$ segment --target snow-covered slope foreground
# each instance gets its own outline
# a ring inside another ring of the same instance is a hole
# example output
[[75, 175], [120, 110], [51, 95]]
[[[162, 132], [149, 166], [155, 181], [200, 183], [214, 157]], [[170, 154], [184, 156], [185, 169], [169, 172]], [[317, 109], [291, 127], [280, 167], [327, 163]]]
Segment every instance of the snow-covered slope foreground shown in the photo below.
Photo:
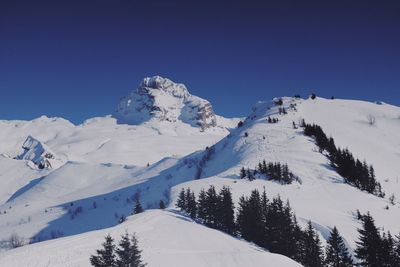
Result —
[[186, 218], [171, 212], [154, 210], [133, 216], [123, 223], [113, 228], [90, 232], [74, 236], [38, 243], [12, 250], [0, 255], [0, 266], [14, 267], [55, 266], [71, 266], [75, 267], [90, 266], [89, 257], [100, 247], [105, 235], [109, 234], [118, 240], [121, 235], [126, 231], [137, 234], [140, 246], [143, 251], [143, 259], [150, 266], [191, 266], [195, 267], [212, 266], [228, 266], [232, 267], [253, 266], [268, 266], [293, 267], [301, 265], [283, 256], [266, 252], [244, 241], [239, 240], [223, 233], [197, 224]]

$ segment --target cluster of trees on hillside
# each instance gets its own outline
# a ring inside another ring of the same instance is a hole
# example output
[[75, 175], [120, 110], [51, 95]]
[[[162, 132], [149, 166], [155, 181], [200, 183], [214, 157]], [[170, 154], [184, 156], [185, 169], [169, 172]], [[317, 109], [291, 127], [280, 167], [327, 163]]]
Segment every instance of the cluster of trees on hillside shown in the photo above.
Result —
[[333, 137], [328, 138], [319, 125], [313, 124], [307, 124], [303, 122], [302, 125], [304, 128], [304, 134], [307, 136], [313, 137], [321, 153], [326, 151], [328, 154], [328, 158], [332, 167], [334, 167], [339, 174], [344, 177], [346, 182], [360, 189], [381, 197], [385, 196], [380, 184], [376, 179], [374, 169], [372, 165], [368, 165], [365, 161], [362, 162], [354, 157], [352, 153], [347, 149], [341, 149], [336, 147]]
[[223, 187], [218, 193], [213, 185], [207, 191], [201, 190], [198, 196], [198, 200], [197, 201], [194, 192], [189, 189], [182, 189], [179, 195], [176, 205], [179, 208], [191, 217], [191, 218], [200, 220], [205, 225], [212, 228], [221, 230], [229, 234], [235, 234], [234, 206], [230, 189], [227, 187]]
[[277, 118], [272, 118], [269, 116], [268, 115], [267, 122], [270, 123], [275, 123], [279, 122], [279, 119]]
[[282, 184], [290, 184], [294, 181], [299, 181], [299, 178], [292, 173], [289, 169], [287, 164], [282, 164], [278, 162], [269, 162], [268, 165], [264, 159], [263, 162], [259, 163], [255, 170], [245, 169], [243, 166], [240, 171], [240, 175], [241, 179], [255, 180], [257, 175], [266, 176], [264, 177], [272, 180], [277, 181]]
[[279, 114], [285, 114], [283, 115], [287, 114], [287, 112], [285, 108], [286, 107], [280, 107], [278, 110]]
[[[261, 193], [257, 190], [253, 190], [249, 196], [242, 196], [239, 201], [237, 209], [235, 209], [230, 189], [224, 186], [218, 193], [213, 185], [206, 191], [202, 189], [196, 200], [194, 192], [189, 189], [182, 189], [178, 197], [177, 206], [191, 217], [210, 227], [220, 230], [232, 235], [237, 236], [254, 243], [274, 253], [278, 253], [289, 257], [308, 267], [351, 267], [356, 265], [351, 256], [342, 237], [336, 227], [332, 228], [325, 249], [321, 244], [318, 234], [309, 220], [306, 228], [302, 229], [299, 225], [289, 202], [284, 203], [279, 195], [271, 200], [266, 196], [265, 190]], [[394, 238], [389, 232], [381, 233], [375, 225], [372, 216], [368, 213], [364, 215], [359, 215], [362, 227], [358, 229], [359, 237], [355, 253], [362, 266], [378, 267], [391, 267], [400, 266], [400, 235]]]
[[240, 170], [240, 178], [243, 179], [249, 179], [247, 180], [252, 181], [256, 179], [257, 171], [255, 170], [250, 170], [249, 168], [245, 169], [243, 166]]
[[373, 217], [368, 213], [360, 217], [362, 225], [362, 228], [358, 229], [359, 235], [359, 239], [357, 242], [357, 247], [355, 251], [355, 254], [360, 261], [361, 266], [381, 267], [396, 267], [400, 266], [400, 235], [393, 237], [390, 232], [381, 232], [375, 225]]
[[259, 173], [268, 177], [273, 180], [280, 182], [282, 184], [290, 184], [294, 181], [299, 181], [298, 177], [293, 174], [289, 169], [287, 164], [282, 164], [278, 162], [269, 162], [268, 165], [264, 159], [263, 162], [258, 163], [257, 169]]
[[196, 199], [195, 193], [188, 189], [182, 189], [179, 195], [176, 205], [191, 217], [203, 223], [207, 226], [217, 229], [252, 242], [273, 252], [285, 255], [301, 263], [305, 266], [313, 267], [318, 266], [352, 266], [353, 262], [343, 241], [336, 228], [332, 232], [331, 237], [326, 248], [325, 254], [317, 233], [309, 222], [306, 229], [302, 231], [290, 206], [289, 202], [284, 203], [279, 196], [269, 200], [266, 195], [265, 191], [261, 194], [256, 190], [252, 191], [249, 197], [242, 196], [239, 201], [239, 205], [236, 211], [237, 216], [235, 218], [235, 208], [232, 199], [231, 191], [228, 187], [224, 187], [217, 193], [213, 185], [207, 191], [202, 190]]
[[141, 252], [142, 252], [139, 248], [137, 239], [135, 234], [129, 235], [127, 232], [122, 236], [117, 248], [114, 242], [114, 239], [109, 235], [105, 236], [105, 241], [102, 245], [102, 249], [96, 250], [96, 255], [92, 255], [90, 258], [90, 262], [92, 266], [99, 267], [143, 267], [148, 265], [142, 261], [141, 256]]

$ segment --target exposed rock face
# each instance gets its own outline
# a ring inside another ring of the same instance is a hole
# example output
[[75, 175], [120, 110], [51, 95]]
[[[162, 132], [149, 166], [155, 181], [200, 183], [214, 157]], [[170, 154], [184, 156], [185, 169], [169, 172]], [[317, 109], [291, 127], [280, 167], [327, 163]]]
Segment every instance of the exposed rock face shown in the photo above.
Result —
[[54, 162], [58, 161], [55, 156], [55, 154], [45, 145], [33, 137], [29, 135], [22, 146], [23, 151], [15, 159], [24, 160], [28, 160], [32, 162], [40, 169], [50, 169], [54, 167], [53, 164]]
[[183, 84], [175, 83], [168, 79], [157, 76], [144, 78], [138, 89], [132, 92], [128, 96], [121, 99], [114, 115], [120, 123], [136, 124], [140, 124], [147, 121], [154, 120], [175, 122], [179, 120], [192, 126], [199, 127], [204, 130], [205, 129], [216, 126], [216, 117], [209, 101], [196, 96], [191, 95]]

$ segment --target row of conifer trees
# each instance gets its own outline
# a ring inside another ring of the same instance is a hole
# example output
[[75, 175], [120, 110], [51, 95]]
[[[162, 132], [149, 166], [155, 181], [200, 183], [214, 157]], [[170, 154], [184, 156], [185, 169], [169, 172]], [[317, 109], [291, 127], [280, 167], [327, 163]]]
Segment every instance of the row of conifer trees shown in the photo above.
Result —
[[235, 214], [235, 210], [230, 189], [224, 186], [218, 193], [213, 185], [206, 191], [202, 189], [196, 200], [194, 192], [189, 189], [182, 189], [179, 195], [176, 205], [191, 217], [210, 227], [221, 230], [229, 234], [240, 237], [269, 250], [274, 253], [278, 253], [289, 257], [301, 263], [305, 266], [315, 267], [322, 266], [342, 266], [346, 267], [353, 266], [353, 261], [337, 229], [333, 229], [325, 251], [323, 249], [318, 235], [309, 221], [305, 230], [301, 229], [291, 208], [289, 202], [284, 203], [279, 196], [271, 200], [266, 197], [265, 189], [261, 195], [258, 190], [253, 190], [249, 196], [242, 196], [239, 201], [239, 205]]
[[391, 233], [382, 231], [376, 227], [373, 217], [368, 213], [364, 215], [359, 215], [362, 224], [362, 228], [358, 229], [359, 235], [359, 239], [357, 242], [357, 247], [355, 251], [355, 254], [360, 261], [360, 266], [375, 267], [400, 267], [400, 233], [397, 237], [393, 237]]
[[245, 169], [243, 166], [240, 171], [240, 175], [241, 179], [247, 178], [249, 181], [255, 180], [257, 175], [260, 175], [272, 180], [278, 182], [282, 184], [290, 184], [294, 181], [299, 181], [298, 177], [293, 174], [289, 169], [287, 164], [282, 164], [279, 162], [269, 162], [268, 165], [264, 159], [264, 161], [259, 163], [255, 170]]
[[304, 128], [304, 134], [307, 136], [313, 137], [321, 153], [326, 152], [331, 165], [344, 178], [347, 183], [367, 192], [381, 197], [385, 196], [380, 184], [376, 179], [374, 169], [372, 165], [368, 165], [365, 161], [362, 162], [354, 157], [352, 153], [347, 149], [341, 149], [336, 147], [333, 137], [328, 138], [319, 125], [313, 124], [307, 124], [303, 121], [302, 125]]

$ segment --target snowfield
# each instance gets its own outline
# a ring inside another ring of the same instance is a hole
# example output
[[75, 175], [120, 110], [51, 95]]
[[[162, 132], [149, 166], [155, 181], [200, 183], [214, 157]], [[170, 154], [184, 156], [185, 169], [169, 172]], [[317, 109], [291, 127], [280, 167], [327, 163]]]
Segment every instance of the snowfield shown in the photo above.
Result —
[[[189, 187], [197, 193], [213, 184], [218, 189], [225, 185], [231, 188], [236, 203], [241, 195], [247, 195], [254, 189], [265, 190], [270, 199], [278, 195], [284, 200], [288, 199], [302, 226], [310, 219], [324, 243], [334, 225], [338, 228], [351, 252], [355, 249], [359, 224], [355, 217], [357, 208], [362, 213], [369, 211], [376, 221], [376, 225], [397, 235], [400, 231], [400, 164], [400, 108], [392, 105], [351, 100], [305, 99], [285, 97], [281, 100], [288, 114], [279, 114], [279, 107], [272, 101], [260, 102], [255, 105], [241, 127], [237, 128], [238, 119], [226, 119], [211, 113], [209, 103], [188, 94], [184, 86], [157, 79], [146, 83], [144, 102], [136, 101], [132, 107], [129, 103], [139, 92], [133, 93], [119, 104], [118, 115], [94, 118], [76, 126], [63, 119], [42, 117], [32, 121], [0, 121], [0, 198], [0, 240], [7, 240], [13, 232], [26, 240], [44, 241], [20, 248], [0, 251], [0, 266], [89, 266], [89, 255], [99, 247], [108, 232], [116, 239], [125, 231], [137, 232], [145, 261], [151, 266], [267, 266], [300, 266], [288, 258], [263, 251], [246, 242], [200, 225], [176, 213], [174, 205], [180, 189]], [[319, 152], [313, 140], [303, 134], [301, 128], [293, 128], [302, 120], [320, 125], [326, 133], [334, 138], [337, 146], [348, 149], [360, 160], [365, 160], [375, 168], [376, 176], [386, 194], [385, 198], [380, 198], [348, 185], [329, 165], [328, 159]], [[285, 163], [300, 180], [289, 185], [283, 185], [264, 179], [250, 181], [240, 179], [239, 172], [242, 167], [254, 169], [261, 160]], [[28, 136], [32, 136], [62, 160], [62, 165], [41, 170], [32, 165], [30, 158], [15, 159], [21, 152], [21, 147]], [[134, 200], [138, 196], [147, 212], [129, 217], [125, 223], [117, 224], [121, 216], [131, 216]], [[168, 204], [168, 211], [157, 210], [160, 199]], [[279, 123], [267, 123], [268, 116], [279, 119]], [[391, 195], [395, 195], [395, 206], [388, 201]], [[215, 118], [217, 124], [208, 123]]]
[[244, 241], [239, 240], [216, 230], [210, 229], [195, 223], [187, 218], [171, 212], [154, 210], [133, 216], [123, 223], [115, 227], [83, 234], [35, 244], [19, 248], [0, 255], [1, 266], [16, 267], [24, 266], [28, 267], [45, 266], [69, 266], [77, 267], [90, 266], [89, 258], [102, 243], [105, 235], [110, 234], [114, 239], [119, 240], [121, 235], [126, 231], [137, 234], [140, 246], [143, 251], [143, 259], [150, 266], [194, 266], [209, 266], [213, 267], [234, 266], [270, 266], [293, 267], [301, 265], [283, 256], [266, 252], [257, 247]]

